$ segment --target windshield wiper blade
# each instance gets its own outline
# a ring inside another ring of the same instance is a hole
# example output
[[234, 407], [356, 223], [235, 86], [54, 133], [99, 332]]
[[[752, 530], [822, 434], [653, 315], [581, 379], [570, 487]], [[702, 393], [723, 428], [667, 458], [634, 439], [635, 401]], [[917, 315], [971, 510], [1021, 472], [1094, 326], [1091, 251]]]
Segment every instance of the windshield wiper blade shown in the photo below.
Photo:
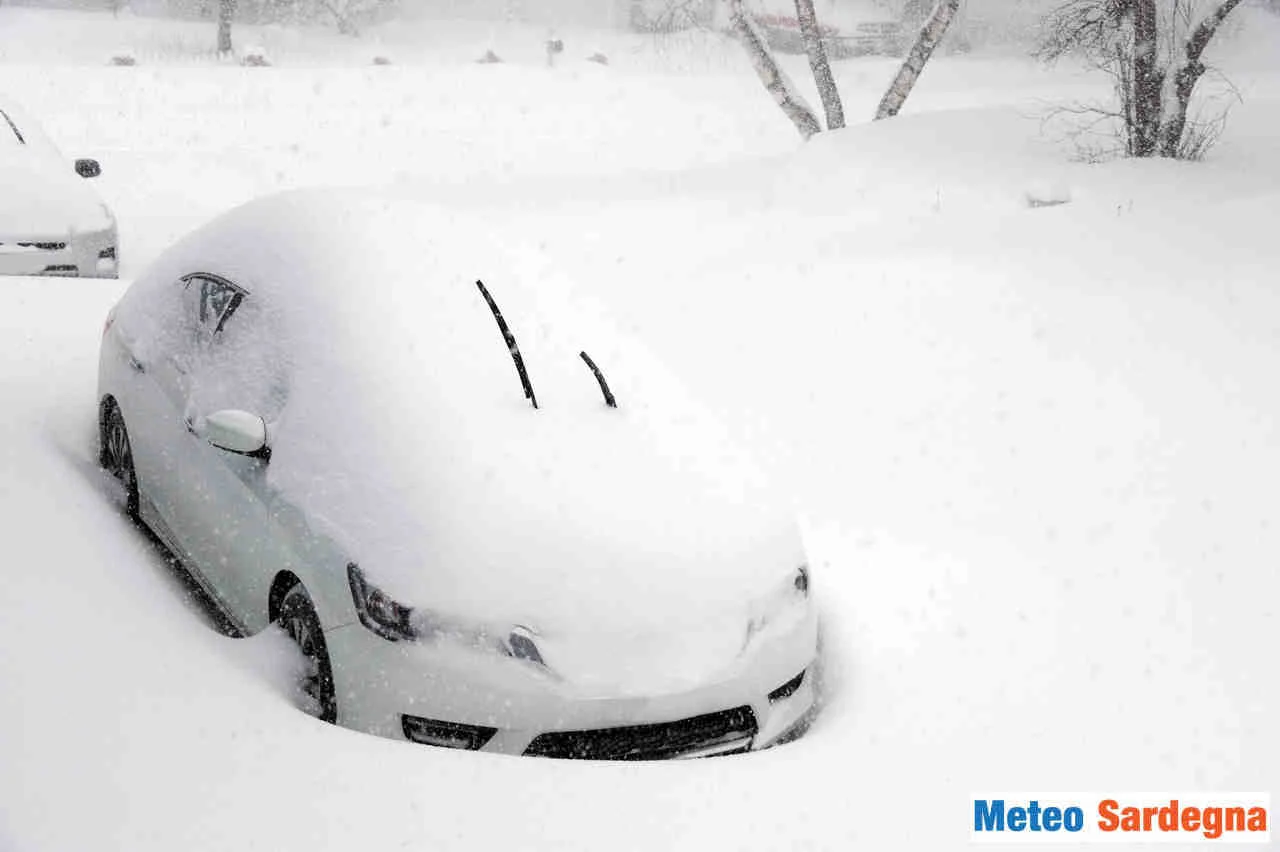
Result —
[[586, 351], [581, 351], [580, 356], [594, 375], [598, 383], [604, 397], [607, 406], [613, 408], [617, 408], [616, 400], [608, 385], [603, 373], [591, 358]]
[[514, 336], [502, 315], [495, 301], [483, 283], [477, 279], [476, 284], [494, 316], [501, 333], [511, 355], [521, 381], [525, 396], [531, 402], [533, 409], [538, 409], [538, 404], [525, 365]]

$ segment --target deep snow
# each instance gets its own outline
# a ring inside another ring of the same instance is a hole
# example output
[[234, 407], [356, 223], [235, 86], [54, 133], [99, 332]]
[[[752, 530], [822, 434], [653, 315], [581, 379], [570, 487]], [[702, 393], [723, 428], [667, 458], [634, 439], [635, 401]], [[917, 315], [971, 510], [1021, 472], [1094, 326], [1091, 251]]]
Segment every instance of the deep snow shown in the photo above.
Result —
[[[0, 9], [4, 86], [39, 114], [68, 156], [101, 156], [100, 189], [119, 215], [126, 276], [199, 220], [264, 191], [317, 183], [385, 183], [479, 212], [519, 250], [530, 274], [560, 274], [613, 310], [754, 443], [803, 510], [831, 659], [830, 705], [806, 739], [759, 755], [678, 765], [602, 766], [482, 756], [411, 747], [320, 725], [294, 711], [282, 686], [289, 659], [274, 636], [232, 641], [207, 628], [164, 563], [112, 508], [93, 456], [93, 388], [100, 323], [127, 282], [10, 280], [0, 329], [0, 382], [10, 414], [0, 420], [0, 502], [10, 559], [0, 638], [0, 847], [17, 849], [442, 848], [960, 848], [968, 843], [971, 789], [1272, 789], [1280, 787], [1274, 650], [1278, 624], [1280, 295], [1275, 292], [1280, 84], [1274, 27], [1239, 36], [1253, 48], [1219, 58], [1247, 96], [1207, 164], [1077, 164], [1034, 120], [1046, 99], [1103, 93], [1102, 83], [1066, 68], [1046, 72], [1012, 59], [945, 58], [930, 67], [904, 118], [799, 144], [737, 55], [635, 41], [634, 63], [561, 65], [471, 66], [469, 48], [388, 68], [361, 68], [366, 42], [343, 43], [346, 68], [322, 67], [333, 37], [289, 33], [301, 62], [272, 69], [223, 68], [160, 46], [188, 37], [158, 22]], [[849, 103], [868, 114], [891, 66], [871, 59], [839, 65]], [[136, 69], [101, 67], [114, 36], [150, 58]], [[1025, 196], [1048, 189], [1071, 203], [1033, 210]]]

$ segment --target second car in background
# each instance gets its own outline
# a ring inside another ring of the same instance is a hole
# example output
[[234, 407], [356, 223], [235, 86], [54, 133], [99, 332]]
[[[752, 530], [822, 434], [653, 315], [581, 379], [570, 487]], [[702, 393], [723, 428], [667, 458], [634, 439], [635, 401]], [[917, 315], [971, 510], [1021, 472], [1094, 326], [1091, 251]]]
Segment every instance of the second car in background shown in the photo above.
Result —
[[89, 158], [68, 162], [32, 118], [0, 98], [0, 275], [45, 275], [79, 277], [117, 277], [118, 265], [118, 241], [116, 221], [110, 210], [85, 179], [95, 177], [101, 172], [98, 162]]

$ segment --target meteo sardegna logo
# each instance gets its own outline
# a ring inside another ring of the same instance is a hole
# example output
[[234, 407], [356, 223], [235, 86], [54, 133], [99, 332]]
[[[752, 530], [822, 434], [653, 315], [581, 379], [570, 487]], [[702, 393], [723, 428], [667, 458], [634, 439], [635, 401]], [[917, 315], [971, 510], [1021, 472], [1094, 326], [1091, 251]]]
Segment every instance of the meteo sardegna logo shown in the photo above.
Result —
[[1052, 793], [974, 793], [970, 814], [970, 840], [976, 843], [1127, 843], [1132, 844], [1173, 843], [1206, 845], [1224, 843], [1263, 844], [1270, 843], [1270, 794], [1234, 792]]

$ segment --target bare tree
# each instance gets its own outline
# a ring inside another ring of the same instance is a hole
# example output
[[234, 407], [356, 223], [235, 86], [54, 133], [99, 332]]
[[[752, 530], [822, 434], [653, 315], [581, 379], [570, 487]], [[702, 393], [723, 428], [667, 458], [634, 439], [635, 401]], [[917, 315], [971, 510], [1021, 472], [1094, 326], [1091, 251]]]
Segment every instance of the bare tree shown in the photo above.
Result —
[[1165, 157], [1176, 157], [1183, 149], [1183, 138], [1186, 131], [1188, 109], [1196, 84], [1207, 69], [1201, 59], [1204, 50], [1228, 15], [1239, 4], [1240, 0], [1226, 0], [1219, 4], [1215, 10], [1201, 22], [1187, 41], [1181, 65], [1174, 75], [1174, 104], [1165, 106], [1165, 116], [1159, 131], [1160, 154]]
[[233, 51], [232, 38], [232, 22], [234, 18], [237, 4], [237, 0], [220, 0], [218, 14], [217, 47], [218, 54], [229, 54]]
[[743, 44], [762, 83], [805, 140], [823, 130], [812, 110], [795, 89], [794, 85], [775, 60], [754, 18], [744, 7], [745, 0], [728, 0], [731, 23], [735, 32]]
[[[744, 46], [762, 82], [805, 139], [823, 130], [813, 112], [799, 95], [775, 59], [754, 18], [745, 6], [746, 0], [727, 0], [733, 29]], [[888, 117], [898, 112], [935, 48], [945, 34], [961, 0], [938, 0], [933, 13], [920, 32], [915, 45], [882, 100], [876, 118]], [[845, 126], [842, 102], [832, 74], [812, 0], [794, 0], [805, 47], [826, 115], [828, 129], [837, 129]]]
[[1208, 14], [1198, 17], [1198, 0], [1069, 0], [1049, 15], [1038, 54], [1049, 62], [1070, 54], [1078, 55], [1112, 77], [1119, 103], [1117, 107], [1073, 107], [1069, 112], [1116, 118], [1126, 156], [1194, 158], [1202, 154], [1221, 127], [1220, 120], [1190, 122], [1188, 116], [1194, 90], [1207, 69], [1202, 58], [1205, 49], [1240, 0], [1212, 0]]
[[316, 4], [325, 15], [331, 17], [340, 33], [353, 36], [359, 36], [361, 22], [371, 20], [379, 10], [391, 4], [389, 0], [315, 0]]
[[339, 32], [348, 35], [358, 35], [359, 31], [349, 8], [350, 4], [328, 0], [320, 0], [320, 4], [333, 18]]
[[661, 5], [655, 9], [655, 3], [646, 3], [641, 0], [631, 0], [630, 5], [629, 23], [632, 31], [667, 34], [683, 30], [704, 28], [709, 26], [714, 17], [714, 8], [715, 0], [662, 0]]
[[942, 39], [950, 25], [959, 6], [960, 0], [938, 0], [932, 13], [921, 29], [913, 46], [882, 99], [875, 115], [876, 120], [896, 116], [910, 93], [937, 45]]
[[812, 0], [795, 0], [798, 21], [809, 62], [823, 105], [827, 123], [827, 129], [832, 130], [845, 127], [842, 102], [828, 60]]

